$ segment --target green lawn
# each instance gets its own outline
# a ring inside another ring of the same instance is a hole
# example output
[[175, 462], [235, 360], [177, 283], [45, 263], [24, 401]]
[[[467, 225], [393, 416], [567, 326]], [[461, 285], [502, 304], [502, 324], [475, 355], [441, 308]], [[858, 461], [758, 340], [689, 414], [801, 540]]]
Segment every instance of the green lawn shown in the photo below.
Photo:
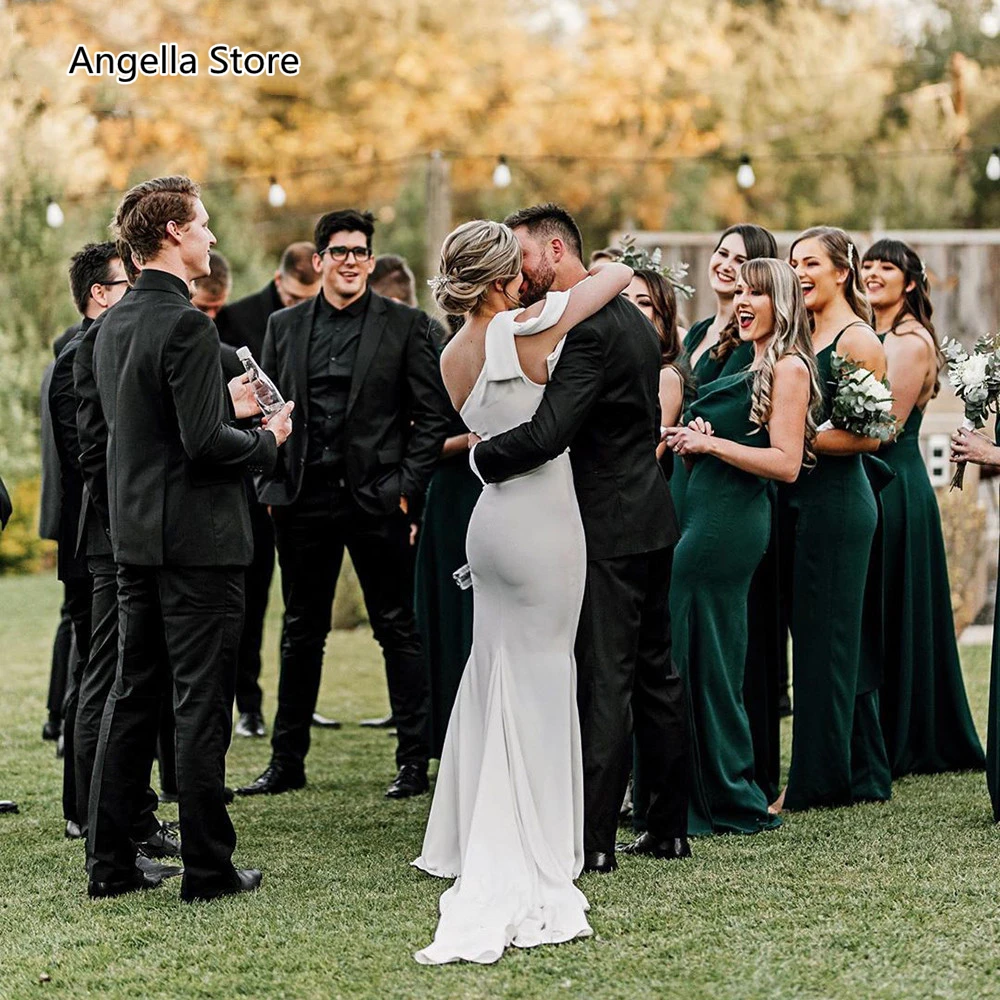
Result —
[[[338, 732], [315, 732], [307, 790], [276, 798], [238, 801], [231, 809], [240, 839], [236, 861], [266, 873], [259, 894], [191, 907], [178, 901], [178, 880], [142, 896], [93, 902], [86, 900], [82, 845], [63, 840], [59, 800], [60, 773], [50, 745], [40, 742], [51, 639], [60, 591], [55, 580], [47, 577], [0, 579], [0, 796], [19, 800], [21, 815], [0, 817], [0, 997], [134, 998], [537, 997], [773, 998], [1000, 997], [1000, 831], [991, 824], [984, 777], [974, 774], [900, 781], [892, 803], [794, 816], [775, 833], [696, 842], [694, 859], [681, 864], [628, 859], [614, 876], [582, 878], [596, 936], [588, 941], [507, 954], [495, 967], [420, 967], [410, 955], [432, 938], [441, 883], [407, 866], [419, 849], [430, 798], [390, 803], [382, 795], [392, 775], [392, 739], [350, 724]], [[378, 651], [366, 631], [333, 634], [319, 709], [351, 723], [387, 709]], [[231, 782], [254, 777], [268, 760], [267, 742], [238, 740], [230, 753]], [[968, 682], [980, 731], [984, 731], [988, 649], [964, 650]], [[267, 634], [267, 712], [273, 710], [277, 617], [273, 608]]]

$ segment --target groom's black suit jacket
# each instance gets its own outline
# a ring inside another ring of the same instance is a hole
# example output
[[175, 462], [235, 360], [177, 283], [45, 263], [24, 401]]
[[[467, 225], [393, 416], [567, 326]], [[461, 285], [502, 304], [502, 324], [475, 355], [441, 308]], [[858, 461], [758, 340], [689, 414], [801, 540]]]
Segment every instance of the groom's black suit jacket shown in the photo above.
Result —
[[[401, 494], [413, 498], [422, 493], [438, 460], [449, 429], [453, 409], [442, 382], [429, 318], [425, 313], [371, 292], [361, 331], [351, 379], [344, 422], [345, 480], [356, 503], [370, 514], [383, 515], [397, 511]], [[308, 449], [310, 340], [322, 291], [313, 299], [270, 315], [260, 365], [274, 381], [285, 399], [295, 399], [295, 433], [280, 453], [275, 473], [258, 478], [258, 497], [264, 503], [279, 506], [293, 504], [301, 490]]]
[[114, 557], [118, 563], [139, 566], [233, 567], [249, 565], [252, 553], [252, 538], [243, 472], [273, 469], [277, 450], [274, 436], [266, 430], [244, 430], [231, 426], [233, 416], [220, 365], [219, 339], [212, 320], [191, 305], [184, 281], [163, 271], [146, 269], [141, 273], [134, 289], [106, 314], [94, 346], [93, 367], [102, 413], [107, 426], [107, 496]]
[[538, 409], [530, 421], [476, 445], [473, 462], [487, 484], [528, 472], [559, 455], [569, 446], [577, 495], [585, 531], [588, 559], [604, 559], [655, 551], [676, 543], [679, 533], [667, 481], [655, 457], [660, 425], [658, 388], [661, 354], [656, 331], [635, 306], [620, 296], [569, 332], [564, 348]]

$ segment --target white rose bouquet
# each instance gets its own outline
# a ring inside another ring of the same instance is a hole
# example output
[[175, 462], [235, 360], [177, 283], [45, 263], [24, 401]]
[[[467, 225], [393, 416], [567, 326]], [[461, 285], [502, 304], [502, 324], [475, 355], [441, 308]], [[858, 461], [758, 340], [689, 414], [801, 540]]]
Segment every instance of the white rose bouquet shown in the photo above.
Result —
[[887, 442], [896, 431], [896, 420], [891, 411], [894, 400], [887, 380], [877, 378], [869, 369], [841, 355], [833, 354], [831, 361], [831, 370], [837, 382], [829, 421], [818, 429], [841, 429], [865, 437]]
[[[964, 404], [963, 429], [971, 431], [984, 426], [991, 410], [997, 412], [1000, 395], [1000, 351], [998, 343], [1000, 336], [986, 336], [978, 339], [971, 354], [957, 341], [953, 339], [943, 341], [941, 351], [947, 363], [949, 381]], [[959, 463], [950, 488], [962, 489], [966, 463]]]

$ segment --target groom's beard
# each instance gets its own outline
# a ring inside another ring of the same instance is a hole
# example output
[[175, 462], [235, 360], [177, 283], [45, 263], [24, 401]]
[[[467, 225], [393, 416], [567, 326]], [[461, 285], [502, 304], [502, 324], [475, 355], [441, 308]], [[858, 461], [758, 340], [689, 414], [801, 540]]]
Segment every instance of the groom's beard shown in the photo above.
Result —
[[555, 279], [555, 268], [550, 262], [542, 262], [532, 274], [525, 273], [523, 283], [518, 293], [523, 307], [527, 307], [542, 299], [550, 289]]

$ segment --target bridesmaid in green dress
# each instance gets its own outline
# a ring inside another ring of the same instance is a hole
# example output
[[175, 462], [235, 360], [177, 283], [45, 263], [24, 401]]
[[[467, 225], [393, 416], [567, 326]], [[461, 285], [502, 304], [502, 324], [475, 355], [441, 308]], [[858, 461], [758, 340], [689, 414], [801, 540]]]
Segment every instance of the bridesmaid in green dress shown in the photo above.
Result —
[[[886, 800], [891, 794], [891, 777], [879, 720], [877, 687], [862, 669], [862, 626], [865, 587], [877, 518], [876, 500], [861, 462], [862, 454], [876, 451], [880, 442], [833, 428], [820, 430], [815, 443], [818, 462], [793, 485], [779, 487], [779, 524], [791, 574], [782, 591], [789, 596], [795, 705], [791, 767], [787, 786], [775, 805], [791, 809], [843, 805], [862, 800]], [[846, 233], [828, 226], [802, 232], [790, 249], [790, 263], [797, 273], [813, 325], [813, 341], [823, 399], [823, 417], [828, 418], [835, 388], [830, 370], [833, 353], [851, 358], [883, 378], [886, 370], [884, 348], [870, 326], [872, 314], [861, 284], [860, 255]]]
[[771, 507], [766, 481], [795, 482], [816, 428], [811, 415], [820, 400], [807, 312], [796, 275], [783, 260], [763, 259], [746, 262], [740, 270], [735, 297], [735, 314], [741, 340], [755, 352], [750, 368], [722, 376], [703, 387], [688, 412], [689, 426], [669, 428], [666, 441], [674, 453], [692, 458], [681, 540], [675, 552], [671, 590], [674, 653], [680, 674], [685, 678], [693, 716], [694, 774], [688, 824], [688, 834], [752, 833], [779, 825], [779, 818], [769, 811], [767, 796], [755, 779], [753, 743], [743, 693], [748, 636], [747, 601], [752, 578], [766, 550], [771, 529]]
[[[994, 614], [987, 724], [986, 773], [988, 791], [991, 801], [994, 822], [1000, 822], [1000, 587], [998, 590]], [[1000, 424], [997, 428], [997, 443], [993, 443], [984, 435], [978, 432], [960, 429], [953, 434], [951, 456], [952, 462], [969, 462], [986, 466], [1000, 467]]]
[[[682, 348], [677, 319], [677, 300], [673, 285], [650, 261], [643, 251], [634, 251], [619, 259], [634, 267], [633, 279], [623, 294], [649, 319], [657, 331], [661, 348], [661, 365], [659, 389], [661, 427], [673, 426], [679, 421], [684, 404], [695, 396], [691, 374], [680, 360]], [[645, 831], [649, 799], [648, 790], [642, 778], [642, 766], [637, 747], [634, 743], [631, 812], [633, 829], [637, 834]], [[675, 466], [680, 466], [662, 440], [657, 448], [657, 455], [668, 479], [672, 478]]]
[[884, 680], [880, 695], [881, 720], [893, 777], [984, 767], [984, 754], [968, 706], [955, 634], [947, 566], [938, 505], [920, 449], [919, 431], [925, 407], [938, 391], [939, 351], [931, 319], [932, 310], [924, 270], [918, 255], [902, 241], [883, 238], [866, 252], [862, 267], [866, 291], [875, 313], [875, 326], [884, 344], [899, 430], [894, 441], [882, 446], [879, 455], [897, 475], [881, 494], [884, 516]]
[[[709, 263], [709, 282], [716, 299], [715, 316], [700, 320], [692, 325], [684, 339], [681, 360], [692, 373], [696, 387], [700, 388], [722, 375], [748, 366], [753, 358], [752, 348], [739, 340], [734, 319], [734, 297], [739, 268], [748, 259], [777, 258], [777, 244], [772, 234], [764, 228], [749, 223], [728, 227], [720, 236]], [[681, 463], [676, 463], [670, 486], [678, 519], [682, 520], [684, 496], [688, 473]]]
[[[468, 463], [468, 430], [458, 415], [454, 414], [438, 465], [428, 486], [417, 544], [415, 583], [415, 613], [429, 670], [431, 756], [439, 758], [457, 690], [471, 649], [473, 616], [472, 589], [461, 590], [452, 577], [453, 572], [466, 564], [465, 541], [470, 518], [481, 491], [481, 485]], [[461, 326], [464, 317], [449, 317]]]

